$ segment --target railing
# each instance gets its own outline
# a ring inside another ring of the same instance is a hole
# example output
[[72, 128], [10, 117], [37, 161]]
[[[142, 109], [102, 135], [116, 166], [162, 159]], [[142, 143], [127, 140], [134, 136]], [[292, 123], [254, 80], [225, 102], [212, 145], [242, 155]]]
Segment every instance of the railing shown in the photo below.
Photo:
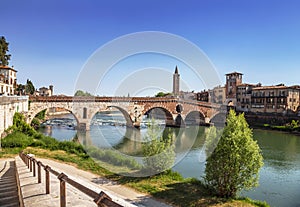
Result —
[[221, 104], [210, 103], [202, 101], [184, 99], [178, 98], [156, 97], [101, 97], [93, 96], [89, 97], [87, 96], [83, 97], [77, 96], [79, 97], [73, 96], [52, 96], [48, 97], [36, 96], [30, 96], [29, 100], [32, 102], [75, 102], [73, 103], [80, 102], [110, 102], [114, 103], [118, 102], [123, 103], [121, 102], [129, 103], [127, 102], [144, 103], [150, 103], [155, 102], [153, 103], [162, 102], [167, 103], [174, 102], [184, 104], [188, 104], [198, 106], [202, 106], [214, 108], [219, 108]]
[[66, 183], [70, 184], [72, 186], [95, 200], [93, 200], [98, 206], [103, 207], [122, 207], [121, 205], [113, 201], [112, 200], [107, 194], [102, 191], [98, 194], [98, 193], [69, 178], [64, 173], [60, 173], [54, 170], [49, 166], [44, 164], [33, 157], [22, 152], [20, 152], [19, 156], [24, 162], [30, 170], [30, 172], [33, 172], [33, 176], [36, 177], [36, 171], [37, 169], [37, 173], [38, 183], [41, 183], [41, 174], [42, 168], [44, 169], [45, 173], [45, 188], [46, 194], [50, 194], [50, 173], [54, 174], [59, 179], [60, 183], [60, 206], [62, 207], [66, 207]]

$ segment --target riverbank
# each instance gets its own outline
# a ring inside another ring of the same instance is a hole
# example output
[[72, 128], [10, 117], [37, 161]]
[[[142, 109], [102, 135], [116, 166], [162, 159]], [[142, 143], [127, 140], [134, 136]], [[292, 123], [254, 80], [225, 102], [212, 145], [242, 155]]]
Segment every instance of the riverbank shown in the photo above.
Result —
[[242, 206], [246, 207], [257, 206], [269, 206], [264, 203], [247, 199], [228, 200], [215, 197], [199, 180], [189, 178], [185, 179], [177, 173], [171, 172], [172, 171], [150, 177], [142, 178], [126, 177], [114, 174], [104, 169], [90, 158], [84, 159], [73, 154], [70, 154], [60, 150], [51, 151], [43, 149], [28, 147], [23, 152], [32, 153], [39, 157], [45, 158], [71, 165], [75, 167], [102, 177], [109, 180], [109, 182], [117, 183], [129, 187], [138, 191], [145, 195], [152, 196], [157, 199], [166, 202], [173, 206], [212, 206], [225, 207], [230, 206], [235, 207]]
[[45, 158], [69, 164], [85, 171], [90, 172], [116, 183], [129, 187], [139, 192], [152, 196], [157, 199], [175, 206], [241, 206], [249, 207], [254, 206], [268, 206], [261, 202], [255, 202], [252, 204], [247, 200], [228, 200], [215, 197], [207, 187], [198, 180], [190, 178], [184, 179], [180, 174], [170, 171], [150, 177], [140, 178], [120, 176], [121, 175], [114, 174], [103, 168], [101, 162], [96, 162], [82, 151], [81, 145], [73, 142], [59, 142], [53, 138], [40, 136], [35, 135], [35, 138], [18, 133], [8, 135], [8, 138], [4, 138], [4, 145], [0, 153], [0, 157], [15, 157], [20, 150], [22, 150], [26, 153], [34, 154], [40, 158]]
[[281, 132], [285, 133], [292, 134], [300, 136], [300, 127], [292, 128], [291, 128], [287, 126], [281, 126], [266, 124], [251, 124], [250, 127], [254, 129], [258, 129], [263, 130], [269, 131], [268, 130]]
[[[209, 188], [199, 180], [192, 178], [183, 178], [179, 173], [173, 172], [170, 170], [164, 172], [150, 177], [128, 177], [115, 174], [107, 170], [108, 169], [103, 162], [92, 159], [85, 151], [81, 144], [70, 141], [59, 141], [53, 138], [38, 133], [24, 121], [22, 115], [18, 114], [14, 118], [14, 126], [8, 130], [10, 134], [2, 140], [2, 145], [3, 149], [0, 153], [0, 157], [10, 154], [13, 156], [22, 150], [26, 153], [34, 154], [39, 157], [48, 158], [71, 164], [83, 170], [91, 172], [117, 183], [129, 187], [175, 206], [243, 206], [248, 207], [256, 205], [257, 206], [269, 206], [263, 202], [253, 202], [246, 199], [242, 200], [232, 200], [217, 198]], [[121, 165], [119, 166], [114, 166], [126, 171], [127, 165]], [[124, 158], [114, 157], [114, 159], [120, 159], [121, 163], [125, 162]], [[113, 157], [109, 156], [109, 160]]]

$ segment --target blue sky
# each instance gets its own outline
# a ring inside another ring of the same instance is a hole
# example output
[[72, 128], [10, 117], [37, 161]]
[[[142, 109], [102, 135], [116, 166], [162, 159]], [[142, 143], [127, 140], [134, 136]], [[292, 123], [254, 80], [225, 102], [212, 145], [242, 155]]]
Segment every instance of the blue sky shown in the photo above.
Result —
[[[300, 46], [300, 2], [296, 0], [279, 1], [279, 0], [189, 0], [184, 1], [168, 0], [132, 0], [120, 1], [112, 0], [108, 1], [94, 0], [46, 0], [42, 1], [36, 0], [21, 1], [17, 0], [3, 0], [1, 4], [1, 25], [0, 36], [5, 36], [10, 45], [10, 52], [12, 56], [10, 63], [18, 72], [18, 82], [24, 83], [27, 78], [31, 79], [36, 87], [47, 86], [53, 83], [55, 93], [72, 95], [77, 78], [81, 70], [92, 54], [104, 44], [126, 34], [144, 31], [160, 31], [174, 34], [182, 37], [194, 43], [207, 55], [214, 65], [224, 84], [225, 78], [223, 74], [234, 71], [244, 72], [244, 82], [255, 83], [260, 82], [265, 85], [274, 85], [280, 83], [284, 83], [288, 85], [299, 84]], [[203, 89], [203, 84], [194, 83], [191, 76], [180, 69], [185, 66], [175, 61], [170, 60], [168, 64], [159, 64], [153, 62], [153, 66], [165, 67], [170, 73], [174, 71], [175, 64], [179, 64], [179, 72], [186, 82], [190, 83], [189, 88], [197, 91]], [[165, 82], [170, 82], [166, 90], [172, 90], [172, 77]], [[156, 61], [162, 60], [159, 58], [148, 59], [147, 67], [151, 66], [151, 60]], [[114, 74], [112, 74], [110, 84], [114, 84]], [[110, 95], [109, 93], [99, 92], [100, 95]], [[117, 81], [118, 74], [116, 72], [115, 76]]]

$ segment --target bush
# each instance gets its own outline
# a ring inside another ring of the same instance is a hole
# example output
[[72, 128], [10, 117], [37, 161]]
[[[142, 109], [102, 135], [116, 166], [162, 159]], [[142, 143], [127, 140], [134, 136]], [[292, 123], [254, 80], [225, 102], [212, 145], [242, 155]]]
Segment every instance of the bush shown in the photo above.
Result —
[[33, 138], [26, 135], [20, 132], [17, 131], [10, 134], [4, 138], [2, 139], [1, 144], [3, 148], [14, 148], [16, 147], [21, 148], [23, 149], [32, 144], [33, 140]]

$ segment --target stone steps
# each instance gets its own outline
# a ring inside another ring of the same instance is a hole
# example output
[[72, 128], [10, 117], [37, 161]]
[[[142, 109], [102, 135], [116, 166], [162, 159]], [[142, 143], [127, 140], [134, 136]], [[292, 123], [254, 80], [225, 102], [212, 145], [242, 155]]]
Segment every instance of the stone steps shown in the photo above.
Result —
[[11, 160], [6, 160], [8, 161], [2, 161], [0, 165], [0, 206], [3, 207], [16, 207], [20, 206], [19, 203], [18, 188], [17, 184], [16, 177], [15, 161]]

